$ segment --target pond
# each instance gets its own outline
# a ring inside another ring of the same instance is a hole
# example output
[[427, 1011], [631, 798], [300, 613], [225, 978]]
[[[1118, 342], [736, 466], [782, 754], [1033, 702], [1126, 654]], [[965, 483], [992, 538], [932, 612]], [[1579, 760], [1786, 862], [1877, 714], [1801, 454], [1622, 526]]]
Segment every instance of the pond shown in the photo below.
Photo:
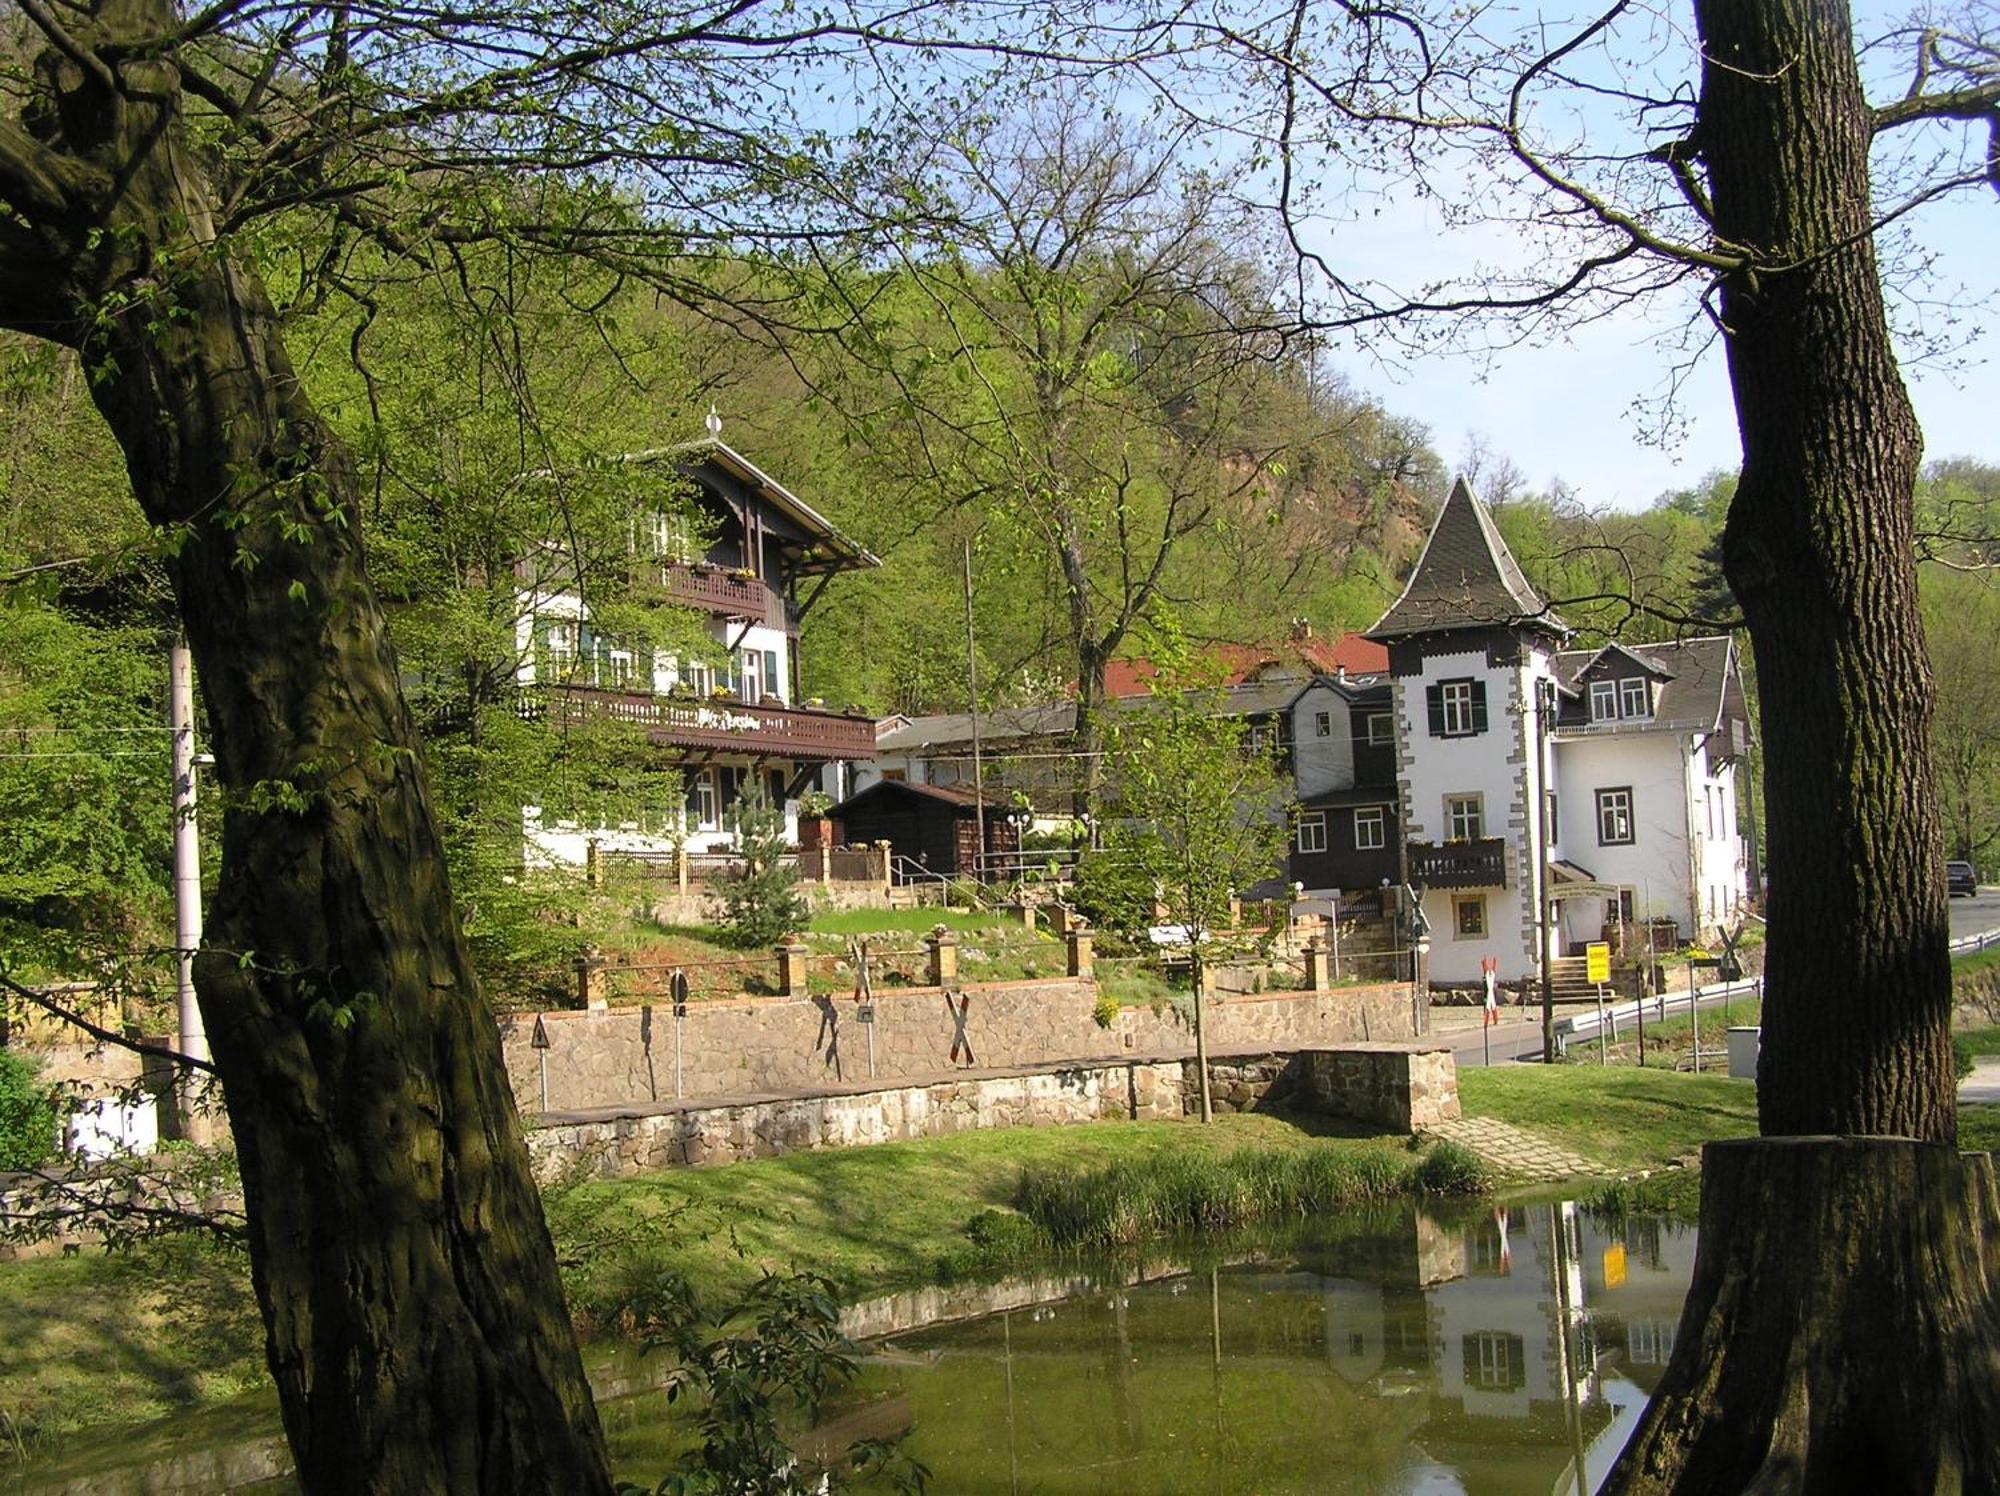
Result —
[[[854, 1306], [849, 1329], [871, 1341], [863, 1374], [807, 1439], [818, 1449], [839, 1449], [859, 1438], [904, 1435], [943, 1496], [1120, 1493], [1393, 1493], [1397, 1496], [1541, 1496], [1596, 1487], [1624, 1442], [1671, 1350], [1694, 1258], [1693, 1229], [1644, 1216], [1608, 1223], [1564, 1203], [1494, 1207], [1442, 1216], [1408, 1208], [1346, 1219], [1284, 1241], [1232, 1241], [1221, 1254], [989, 1285], [915, 1290]], [[180, 1419], [174, 1431], [128, 1431], [0, 1480], [4, 1489], [156, 1492], [270, 1489], [271, 1422], [254, 1429], [238, 1407]], [[662, 1469], [676, 1436], [662, 1396], [638, 1377], [630, 1394], [599, 1399], [620, 1471], [635, 1481]]]

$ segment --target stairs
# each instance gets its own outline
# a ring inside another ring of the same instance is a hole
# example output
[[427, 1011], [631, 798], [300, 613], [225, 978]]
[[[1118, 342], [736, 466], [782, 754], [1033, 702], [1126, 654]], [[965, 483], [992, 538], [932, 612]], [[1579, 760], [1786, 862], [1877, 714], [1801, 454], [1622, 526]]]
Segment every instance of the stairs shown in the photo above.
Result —
[[[1581, 956], [1557, 957], [1551, 963], [1551, 984], [1555, 1002], [1589, 1003], [1596, 999], [1596, 988], [1587, 980], [1587, 958]], [[1607, 992], [1616, 991], [1608, 983]]]

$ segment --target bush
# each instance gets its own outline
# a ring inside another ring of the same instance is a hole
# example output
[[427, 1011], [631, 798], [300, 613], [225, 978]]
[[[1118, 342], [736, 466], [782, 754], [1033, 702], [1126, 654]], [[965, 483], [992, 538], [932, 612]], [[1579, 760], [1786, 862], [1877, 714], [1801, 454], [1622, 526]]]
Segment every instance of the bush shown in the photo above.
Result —
[[1094, 926], [1130, 935], [1152, 926], [1156, 890], [1149, 872], [1141, 861], [1112, 850], [1085, 853], [1078, 861], [1071, 897], [1075, 905]]
[[1102, 1029], [1110, 1029], [1116, 1021], [1121, 1010], [1121, 1005], [1118, 999], [1110, 993], [1100, 989], [1092, 1010], [1093, 1021]]
[[747, 948], [764, 948], [805, 929], [810, 920], [810, 907], [798, 888], [798, 868], [783, 861], [786, 851], [783, 812], [759, 792], [742, 799], [730, 821], [738, 836], [741, 865], [717, 887], [726, 925], [737, 944]]
[[55, 1153], [60, 1119], [52, 1091], [35, 1083], [35, 1065], [15, 1053], [0, 1049], [0, 1173], [35, 1168]]
[[1953, 1034], [1952, 1041], [1956, 1079], [1962, 1081], [1967, 1078], [1975, 1068], [1975, 1058], [1972, 1046], [1962, 1035]]
[[1414, 1182], [1420, 1192], [1433, 1195], [1466, 1195], [1484, 1193], [1490, 1186], [1491, 1178], [1484, 1162], [1472, 1151], [1451, 1141], [1442, 1141], [1430, 1150], [1416, 1168]]

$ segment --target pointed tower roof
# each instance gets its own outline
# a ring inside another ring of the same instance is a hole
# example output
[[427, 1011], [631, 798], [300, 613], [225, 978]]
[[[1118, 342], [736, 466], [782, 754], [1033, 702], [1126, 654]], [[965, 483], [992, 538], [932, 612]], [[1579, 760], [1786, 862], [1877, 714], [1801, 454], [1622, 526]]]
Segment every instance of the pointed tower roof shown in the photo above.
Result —
[[1531, 627], [1562, 635], [1570, 632], [1529, 583], [1496, 528], [1488, 511], [1462, 477], [1456, 479], [1403, 593], [1365, 635], [1383, 641], [1445, 631], [1498, 627]]

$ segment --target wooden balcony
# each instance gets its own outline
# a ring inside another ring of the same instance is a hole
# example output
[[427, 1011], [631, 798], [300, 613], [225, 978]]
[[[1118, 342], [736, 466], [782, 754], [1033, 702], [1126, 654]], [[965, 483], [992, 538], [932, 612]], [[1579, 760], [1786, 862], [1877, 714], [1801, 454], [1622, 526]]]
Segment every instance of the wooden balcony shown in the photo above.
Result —
[[729, 571], [714, 567], [673, 565], [660, 568], [659, 581], [673, 601], [721, 617], [752, 620], [766, 626], [796, 634], [796, 621], [791, 618], [783, 596], [761, 579], [740, 577]]
[[644, 726], [653, 741], [670, 746], [810, 761], [857, 760], [872, 757], [875, 751], [874, 719], [823, 710], [766, 703], [753, 705], [730, 699], [698, 699], [584, 686], [558, 685], [547, 688], [547, 709], [560, 720], [606, 717]]
[[1440, 843], [1411, 842], [1407, 845], [1409, 882], [1434, 889], [1482, 888], [1504, 887], [1506, 882], [1506, 843], [1500, 838]]

